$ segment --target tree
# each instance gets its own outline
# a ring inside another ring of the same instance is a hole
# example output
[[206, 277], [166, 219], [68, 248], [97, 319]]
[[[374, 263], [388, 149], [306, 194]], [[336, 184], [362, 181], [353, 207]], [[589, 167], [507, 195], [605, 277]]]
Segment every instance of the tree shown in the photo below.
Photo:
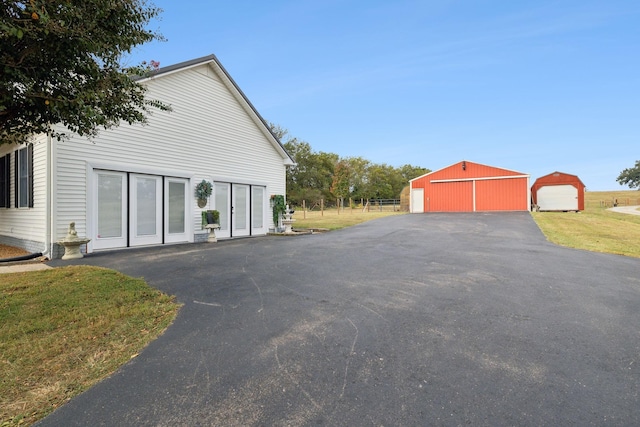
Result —
[[404, 180], [406, 181], [404, 185], [407, 185], [410, 180], [431, 172], [431, 170], [426, 168], [415, 166], [408, 164], [406, 164], [400, 167], [400, 172]]
[[361, 199], [378, 198], [390, 199], [399, 197], [402, 190], [411, 179], [429, 172], [429, 169], [410, 165], [403, 165], [399, 169], [385, 164], [373, 164], [361, 157], [350, 157], [342, 158], [333, 153], [314, 152], [309, 143], [290, 136], [288, 130], [284, 129], [278, 125], [269, 123], [272, 133], [282, 141], [286, 139], [283, 145], [290, 155], [294, 158], [296, 165], [287, 169], [287, 199], [291, 204], [300, 205], [304, 199], [310, 207], [319, 203], [323, 198], [328, 206], [337, 198], [341, 199], [350, 198], [357, 200]]
[[348, 162], [339, 159], [335, 166], [330, 191], [335, 197], [341, 200], [341, 204], [344, 205], [344, 198], [349, 196], [351, 189], [351, 175]]
[[163, 40], [162, 36], [144, 27], [162, 11], [146, 0], [93, 0], [79, 1], [57, 0], [23, 0], [19, 1], [2, 1], [0, 11], [0, 143], [23, 143], [30, 135], [48, 132], [58, 139], [65, 138], [67, 131], [49, 129], [52, 124], [62, 124], [71, 132], [94, 137], [99, 129], [117, 126], [123, 121], [132, 124], [146, 121], [146, 115], [153, 107], [168, 111], [170, 107], [158, 101], [145, 98], [145, 88], [135, 79], [153, 71], [153, 67], [143, 65], [127, 67], [121, 64], [123, 54], [130, 53], [135, 46], [154, 40]]
[[627, 185], [631, 188], [638, 188], [640, 191], [640, 160], [636, 160], [635, 167], [631, 168], [624, 169], [617, 178], [617, 182], [621, 185]]

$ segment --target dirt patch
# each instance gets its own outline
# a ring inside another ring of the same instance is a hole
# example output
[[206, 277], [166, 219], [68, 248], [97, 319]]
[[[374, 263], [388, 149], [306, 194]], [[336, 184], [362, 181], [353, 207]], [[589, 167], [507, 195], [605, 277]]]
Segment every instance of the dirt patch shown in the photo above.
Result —
[[23, 249], [11, 246], [0, 244], [0, 259], [9, 258], [26, 255], [30, 254], [29, 253], [29, 252]]

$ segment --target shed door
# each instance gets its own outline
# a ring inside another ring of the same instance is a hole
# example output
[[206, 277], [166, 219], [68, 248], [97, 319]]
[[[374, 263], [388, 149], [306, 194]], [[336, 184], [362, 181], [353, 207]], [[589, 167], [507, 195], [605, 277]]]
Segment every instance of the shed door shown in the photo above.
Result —
[[415, 189], [411, 189], [411, 213], [424, 213], [424, 188], [417, 188]]
[[571, 185], [554, 185], [552, 186], [544, 186], [537, 190], [537, 200], [540, 210], [549, 211], [578, 211], [578, 189]]

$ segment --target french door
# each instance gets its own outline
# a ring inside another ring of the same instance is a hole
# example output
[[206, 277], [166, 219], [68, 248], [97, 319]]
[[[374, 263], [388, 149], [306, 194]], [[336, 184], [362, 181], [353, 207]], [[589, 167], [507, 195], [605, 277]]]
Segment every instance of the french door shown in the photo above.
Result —
[[94, 235], [92, 240], [93, 248], [98, 249], [127, 247], [128, 237], [127, 208], [128, 188], [127, 174], [122, 172], [102, 171], [96, 171], [94, 183], [94, 193], [96, 197], [94, 205], [94, 216], [95, 220]]
[[222, 238], [227, 238], [231, 237], [231, 187], [229, 183], [224, 183], [216, 182], [214, 186], [214, 193], [215, 209], [219, 211], [220, 230], [216, 231], [216, 236]]
[[268, 205], [266, 197], [266, 187], [260, 186], [251, 186], [251, 215], [252, 219], [251, 224], [251, 234], [255, 235], [266, 234], [267, 229], [266, 220], [266, 209]]
[[232, 236], [246, 236], [250, 235], [250, 201], [249, 192], [250, 186], [242, 184], [233, 184], [232, 189], [232, 207], [231, 211], [232, 223]]
[[187, 218], [189, 205], [188, 190], [187, 192], [189, 180], [178, 178], [165, 178], [164, 210], [165, 214], [164, 229], [165, 242], [170, 243], [188, 241]]
[[129, 218], [130, 232], [130, 246], [135, 246], [157, 244], [161, 244], [163, 240], [163, 206], [162, 177], [149, 175], [130, 174], [129, 182], [130, 200]]
[[267, 225], [266, 220], [266, 215], [268, 204], [266, 198], [266, 187], [234, 183], [216, 182], [214, 186], [214, 195], [215, 209], [219, 211], [220, 215], [220, 229], [216, 231], [216, 236], [221, 238], [238, 237], [244, 236], [266, 234]]
[[188, 225], [189, 200], [188, 193], [189, 183], [187, 179], [121, 172], [96, 170], [94, 174], [94, 233], [92, 241], [93, 249], [104, 249], [189, 241], [190, 231]]

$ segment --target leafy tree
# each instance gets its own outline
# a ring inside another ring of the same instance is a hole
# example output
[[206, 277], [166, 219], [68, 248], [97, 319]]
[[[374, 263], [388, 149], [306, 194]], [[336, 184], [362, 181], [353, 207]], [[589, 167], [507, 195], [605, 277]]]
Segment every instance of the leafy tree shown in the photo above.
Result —
[[640, 160], [637, 160], [634, 168], [627, 168], [623, 170], [617, 178], [617, 182], [621, 185], [627, 185], [631, 188], [638, 188], [640, 191]]
[[368, 177], [366, 197], [371, 198], [389, 199], [397, 197], [402, 188], [401, 187], [396, 191], [397, 183], [399, 174], [396, 174], [393, 167], [385, 164], [373, 164], [368, 169]]
[[348, 164], [349, 170], [349, 177], [350, 183], [349, 187], [350, 191], [349, 197], [356, 199], [369, 198], [365, 193], [368, 181], [368, 170], [371, 164], [369, 161], [361, 157], [349, 157], [343, 160]]
[[310, 207], [320, 203], [321, 198], [325, 200], [325, 205], [331, 205], [338, 199], [352, 198], [356, 200], [374, 198], [390, 199], [397, 198], [410, 179], [428, 173], [429, 169], [408, 165], [397, 168], [384, 164], [374, 164], [361, 157], [350, 157], [342, 158], [333, 153], [314, 152], [309, 143], [290, 136], [288, 131], [270, 122], [271, 131], [281, 140], [287, 140], [282, 144], [296, 162], [296, 166], [289, 168], [287, 172], [287, 199], [291, 204], [300, 205], [304, 199]]
[[344, 198], [349, 196], [350, 192], [350, 180], [351, 176], [349, 167], [348, 163], [344, 160], [338, 160], [335, 166], [330, 190], [334, 197], [341, 199], [342, 203], [340, 204], [344, 205]]
[[119, 125], [121, 121], [129, 123], [144, 122], [151, 108], [170, 109], [166, 104], [145, 98], [145, 88], [132, 77], [145, 75], [154, 68], [145, 65], [127, 67], [122, 64], [122, 55], [130, 52], [135, 46], [154, 40], [163, 40], [162, 36], [145, 28], [149, 22], [162, 11], [146, 0], [92, 0], [80, 1], [58, 0], [29, 0], [9, 1], [3, 0], [0, 12], [0, 143], [21, 143], [31, 135], [48, 132], [58, 139], [65, 137], [66, 130], [50, 130], [50, 124], [62, 124], [70, 131], [82, 135], [95, 136], [99, 128], [109, 128]]
[[408, 185], [409, 180], [413, 179], [431, 172], [431, 170], [426, 168], [405, 164], [398, 169], [403, 178], [407, 182], [403, 185]]

